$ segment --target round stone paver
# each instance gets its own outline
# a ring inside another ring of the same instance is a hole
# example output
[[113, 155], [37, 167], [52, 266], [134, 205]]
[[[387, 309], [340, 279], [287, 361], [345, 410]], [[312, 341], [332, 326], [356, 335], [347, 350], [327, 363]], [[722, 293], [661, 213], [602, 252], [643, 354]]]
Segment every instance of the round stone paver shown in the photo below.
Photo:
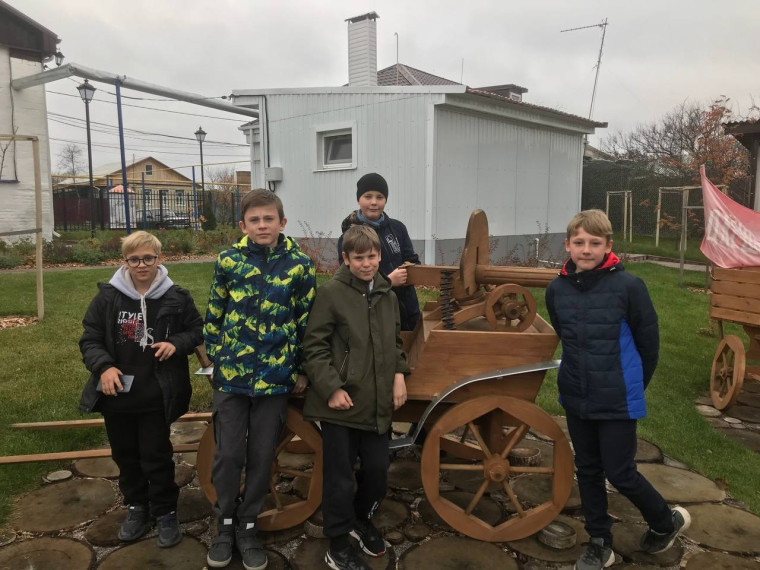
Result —
[[[492, 526], [498, 525], [501, 521], [503, 517], [503, 513], [500, 507], [494, 500], [484, 495], [473, 510], [473, 515], [479, 518]], [[430, 504], [426, 497], [418, 504], [418, 511], [423, 521], [428, 524], [440, 527], [450, 528], [448, 524], [438, 515]], [[441, 497], [450, 501], [463, 509], [467, 507], [475, 494], [459, 491], [449, 492], [441, 493]]]
[[[539, 474], [531, 474], [519, 478], [511, 485], [521, 504], [526, 502], [532, 505], [539, 505], [551, 500], [552, 496], [552, 489], [553, 481], [551, 476]], [[580, 507], [580, 497], [577, 484], [574, 481], [570, 495], [564, 509], [575, 509]]]
[[613, 536], [613, 549], [625, 559], [633, 562], [637, 564], [648, 564], [662, 566], [672, 566], [678, 564], [682, 557], [684, 550], [678, 538], [671, 548], [664, 552], [655, 555], [649, 554], [640, 550], [640, 540], [642, 536], [647, 529], [647, 525], [641, 525], [630, 523], [613, 524], [612, 530]]
[[538, 533], [522, 539], [508, 542], [509, 547], [523, 555], [545, 562], [575, 562], [585, 551], [589, 537], [581, 521], [560, 514], [555, 520], [569, 525], [576, 533], [576, 541], [575, 546], [565, 549], [556, 549], [548, 546], [542, 543], [538, 540]]
[[760, 561], [743, 558], [723, 553], [715, 552], [700, 552], [689, 558], [685, 566], [686, 570], [757, 570], [760, 566]]
[[85, 477], [106, 478], [118, 478], [120, 471], [118, 467], [111, 457], [102, 457], [98, 458], [87, 458], [76, 460], [73, 464], [74, 470], [80, 475]]
[[640, 464], [637, 469], [669, 503], [722, 501], [726, 495], [725, 491], [719, 488], [713, 481], [699, 474], [683, 469], [657, 464]]
[[108, 510], [116, 502], [116, 494], [109, 482], [101, 479], [74, 479], [60, 483], [48, 485], [26, 495], [20, 499], [13, 510], [12, 523], [15, 529], [32, 532], [49, 532], [68, 529], [96, 518]]
[[747, 422], [756, 423], [754, 424], [760, 423], [760, 408], [743, 405], [736, 405], [727, 410], [726, 415]]
[[401, 502], [385, 498], [382, 502], [372, 520], [376, 528], [382, 532], [399, 526], [407, 520], [409, 516], [409, 510], [408, 506]]
[[463, 537], [451, 536], [434, 538], [409, 549], [402, 555], [398, 566], [402, 570], [460, 570], [467, 569], [490, 570], [518, 570], [518, 565], [515, 559], [494, 544]]
[[[268, 563], [265, 570], [286, 570], [290, 568], [286, 559], [279, 553], [273, 550], [265, 549], [267, 555]], [[228, 570], [245, 570], [239, 551], [235, 548], [233, 548], [233, 553], [231, 562], [225, 568]]]
[[716, 430], [726, 437], [733, 440], [755, 452], [760, 453], [760, 432], [747, 430], [727, 429]]
[[283, 451], [277, 456], [277, 460], [280, 466], [282, 467], [299, 470], [303, 471], [312, 467], [314, 463], [314, 453], [294, 453]]
[[608, 493], [608, 510], [609, 514], [623, 522], [645, 522], [640, 512], [626, 497], [619, 493], [615, 492], [613, 493]]
[[719, 417], [722, 413], [721, 411], [710, 405], [697, 405], [696, 409], [699, 414], [705, 417]]
[[117, 546], [122, 544], [118, 537], [118, 531], [127, 514], [127, 509], [119, 508], [100, 517], [91, 524], [87, 529], [85, 533], [85, 537], [88, 542], [96, 546], [107, 547]]
[[177, 422], [172, 425], [170, 439], [174, 445], [199, 443], [208, 426], [207, 422], [195, 421], [193, 422]]
[[0, 568], [12, 570], [75, 570], [90, 569], [95, 559], [94, 552], [85, 544], [77, 540], [66, 538], [55, 538], [43, 537], [15, 543], [0, 549]]
[[745, 381], [742, 388], [742, 392], [752, 394], [760, 394], [760, 382], [756, 381]]
[[417, 490], [422, 488], [422, 484], [420, 472], [420, 463], [415, 461], [405, 460], [396, 460], [391, 463], [388, 470], [388, 484], [391, 489], [412, 490]]
[[635, 462], [657, 462], [662, 461], [663, 455], [660, 449], [652, 443], [642, 439], [637, 439], [637, 451], [635, 457]]
[[69, 470], [58, 470], [49, 473], [43, 477], [44, 481], [48, 483], [56, 483], [68, 480], [73, 477], [73, 473]]
[[760, 553], [760, 517], [749, 512], [724, 505], [710, 504], [688, 506], [692, 521], [689, 529], [685, 532], [685, 536], [702, 545], [723, 551], [746, 554], [751, 553]]
[[189, 570], [202, 570], [206, 565], [207, 547], [192, 537], [184, 536], [179, 544], [170, 548], [158, 548], [155, 537], [142, 540], [117, 549], [113, 551], [103, 559], [98, 568], [100, 570], [122, 570], [128, 568], [142, 568], [154, 570], [172, 570], [176, 569]]
[[175, 465], [175, 482], [179, 487], [183, 487], [189, 484], [192, 480], [195, 475], [195, 469], [191, 466], [179, 463]]
[[182, 487], [180, 491], [177, 509], [177, 513], [179, 522], [183, 523], [202, 519], [211, 515], [212, 507], [202, 490], [203, 489], [192, 487]]
[[194, 467], [197, 463], [197, 452], [186, 452], [178, 454], [179, 461]]

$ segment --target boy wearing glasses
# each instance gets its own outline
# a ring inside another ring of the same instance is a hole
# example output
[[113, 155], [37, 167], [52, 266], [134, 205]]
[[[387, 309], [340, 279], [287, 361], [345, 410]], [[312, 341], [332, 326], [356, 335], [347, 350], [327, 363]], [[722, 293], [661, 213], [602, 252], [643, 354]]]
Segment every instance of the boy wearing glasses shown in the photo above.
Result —
[[158, 523], [157, 545], [165, 548], [178, 544], [182, 538], [176, 513], [179, 490], [174, 480], [173, 448], [169, 438], [169, 425], [188, 410], [191, 388], [187, 356], [202, 342], [202, 320], [189, 293], [173, 283], [162, 263], [161, 243], [154, 235], [138, 230], [121, 240], [124, 262], [107, 284], [99, 284], [99, 292], [90, 304], [83, 321], [84, 330], [79, 343], [84, 363], [91, 375], [84, 388], [79, 407], [84, 412], [102, 412], [113, 458], [120, 470], [119, 486], [129, 511], [118, 533], [119, 540], [127, 542], [135, 541], [149, 531], [154, 520]]

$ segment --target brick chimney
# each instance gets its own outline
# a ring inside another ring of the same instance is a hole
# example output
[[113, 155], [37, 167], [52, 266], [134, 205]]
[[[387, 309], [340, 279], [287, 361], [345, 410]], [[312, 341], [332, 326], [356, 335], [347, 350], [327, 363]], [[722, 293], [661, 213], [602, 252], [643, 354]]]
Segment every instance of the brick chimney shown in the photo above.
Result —
[[377, 53], [376, 30], [376, 21], [379, 17], [376, 12], [370, 12], [362, 15], [347, 19], [348, 25], [348, 42], [349, 86], [377, 86]]

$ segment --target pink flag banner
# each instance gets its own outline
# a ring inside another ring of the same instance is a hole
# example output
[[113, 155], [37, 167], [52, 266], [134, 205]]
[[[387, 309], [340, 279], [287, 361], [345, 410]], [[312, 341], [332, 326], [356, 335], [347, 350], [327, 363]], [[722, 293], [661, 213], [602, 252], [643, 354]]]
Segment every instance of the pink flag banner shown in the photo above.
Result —
[[719, 191], [706, 176], [704, 166], [700, 166], [700, 170], [705, 216], [705, 233], [700, 249], [705, 256], [716, 265], [723, 268], [731, 268], [760, 266], [760, 213], [740, 205]]

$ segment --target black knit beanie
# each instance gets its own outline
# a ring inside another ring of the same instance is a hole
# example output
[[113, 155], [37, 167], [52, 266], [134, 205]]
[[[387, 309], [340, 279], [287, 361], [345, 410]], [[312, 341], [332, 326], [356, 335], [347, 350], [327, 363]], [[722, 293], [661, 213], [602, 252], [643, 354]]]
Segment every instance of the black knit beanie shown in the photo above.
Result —
[[379, 191], [387, 200], [388, 196], [388, 186], [386, 181], [380, 174], [374, 173], [368, 173], [360, 178], [357, 183], [357, 200], [365, 193], [371, 191]]

